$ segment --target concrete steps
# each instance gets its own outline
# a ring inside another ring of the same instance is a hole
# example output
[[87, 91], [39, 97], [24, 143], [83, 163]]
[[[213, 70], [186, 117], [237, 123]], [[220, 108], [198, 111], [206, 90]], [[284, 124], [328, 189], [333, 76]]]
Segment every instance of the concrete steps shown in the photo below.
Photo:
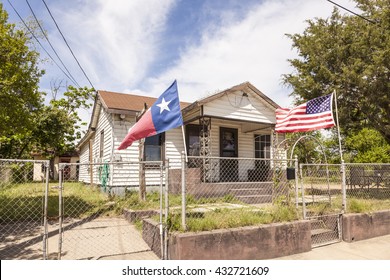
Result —
[[242, 183], [242, 185], [236, 185], [229, 190], [232, 195], [241, 201], [248, 204], [255, 204], [268, 203], [272, 202], [272, 183], [263, 182], [259, 183], [254, 183], [248, 184]]
[[322, 217], [319, 217], [316, 219], [311, 220], [311, 233], [312, 247], [316, 247], [337, 242], [339, 242], [338, 224], [337, 220], [338, 216], [326, 216]]

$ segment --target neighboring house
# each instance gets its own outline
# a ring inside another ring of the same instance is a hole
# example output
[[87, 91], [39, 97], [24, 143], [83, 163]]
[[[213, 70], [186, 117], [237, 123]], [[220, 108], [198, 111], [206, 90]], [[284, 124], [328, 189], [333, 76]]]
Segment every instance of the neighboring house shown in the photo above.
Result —
[[[59, 180], [59, 172], [58, 168], [60, 163], [69, 163], [73, 164], [79, 162], [79, 155], [77, 151], [73, 151], [55, 157], [50, 160], [50, 167], [49, 178], [52, 180]], [[78, 167], [74, 165], [65, 166], [63, 173], [65, 180], [77, 180], [79, 175], [78, 174]], [[34, 181], [38, 181], [42, 180], [45, 176], [45, 171], [44, 167], [40, 164], [35, 164], [34, 167], [34, 176], [33, 174]], [[32, 155], [34, 160], [47, 160], [47, 157], [43, 156], [39, 153], [33, 153]]]
[[[187, 149], [187, 155], [192, 156], [242, 158], [268, 158], [272, 157], [273, 130], [276, 122], [275, 111], [279, 106], [250, 83], [246, 82], [192, 103], [181, 103]], [[77, 146], [80, 154], [80, 181], [99, 183], [103, 173], [101, 165], [98, 170], [92, 163], [125, 162], [138, 162], [141, 154], [143, 155], [142, 161], [157, 161], [169, 159], [171, 168], [181, 168], [181, 155], [184, 148], [182, 129], [178, 128], [167, 131], [159, 135], [146, 138], [141, 152], [138, 140], [131, 146], [120, 152], [117, 148], [135, 122], [137, 116], [144, 108], [149, 107], [155, 102], [157, 98], [103, 91], [98, 91], [94, 106], [90, 124], [86, 134]], [[107, 171], [105, 181], [108, 185], [117, 186], [135, 185], [139, 182], [130, 182], [126, 174], [139, 172], [139, 168], [136, 164], [131, 168], [119, 165], [119, 169]], [[230, 165], [223, 166], [222, 160], [220, 168], [225, 170], [224, 174], [230, 174], [228, 177], [221, 175], [211, 179], [215, 181], [250, 180], [247, 168], [257, 168], [257, 166], [245, 167]], [[197, 167], [199, 162], [189, 160], [189, 167]]]

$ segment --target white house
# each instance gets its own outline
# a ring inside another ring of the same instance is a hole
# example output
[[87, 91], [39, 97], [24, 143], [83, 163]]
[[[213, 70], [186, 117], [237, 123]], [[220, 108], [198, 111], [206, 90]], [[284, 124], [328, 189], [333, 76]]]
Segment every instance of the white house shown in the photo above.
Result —
[[[126, 135], [129, 129], [136, 121], [137, 116], [144, 108], [149, 107], [155, 102], [156, 98], [98, 90], [91, 119], [87, 133], [79, 143], [78, 147], [80, 158], [79, 180], [88, 183], [92, 182], [99, 183], [104, 179], [104, 184], [112, 186], [129, 186], [138, 184], [137, 177], [128, 174], [138, 174], [140, 166], [125, 163], [144, 161], [159, 161], [169, 159], [171, 168], [181, 168], [181, 155], [184, 148], [182, 129], [178, 128], [147, 138], [140, 148], [139, 141], [121, 152], [117, 148]], [[187, 153], [190, 157], [188, 167], [199, 167], [199, 161], [194, 160], [191, 156], [230, 158], [268, 158], [272, 157], [273, 130], [276, 122], [275, 111], [279, 106], [250, 83], [246, 82], [192, 103], [181, 103], [187, 149]], [[218, 164], [212, 168], [222, 171], [214, 173], [208, 180], [215, 182], [251, 181], [251, 170], [263, 167], [254, 162], [250, 165], [240, 165], [237, 160], [233, 161], [218, 160]], [[122, 162], [115, 169], [111, 166], [102, 167], [101, 163]], [[92, 163], [99, 164], [98, 170]], [[153, 179], [146, 184], [153, 185]]]

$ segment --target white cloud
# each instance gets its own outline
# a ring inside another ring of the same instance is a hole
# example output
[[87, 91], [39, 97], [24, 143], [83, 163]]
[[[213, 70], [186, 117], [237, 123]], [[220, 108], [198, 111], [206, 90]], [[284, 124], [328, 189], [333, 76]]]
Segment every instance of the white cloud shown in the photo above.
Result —
[[[267, 0], [248, 9], [249, 13], [242, 16], [234, 16], [235, 10], [221, 10], [220, 15], [222, 26], [217, 26], [214, 20], [208, 25], [205, 17], [199, 16], [202, 20], [202, 24], [196, 28], [204, 28], [200, 39], [186, 38], [187, 47], [180, 47], [181, 51], [172, 65], [168, 66], [164, 72], [156, 74], [153, 68], [158, 56], [165, 56], [159, 49], [166, 31], [169, 35], [168, 18], [174, 6], [184, 4], [177, 0], [164, 1], [152, 0], [129, 1], [123, 0], [109, 1], [97, 0], [93, 1], [71, 1], [70, 8], [67, 1], [58, 3], [53, 9], [59, 23], [81, 63], [97, 89], [101, 89], [157, 96], [177, 78], [181, 101], [193, 101], [216, 91], [225, 89], [245, 81], [249, 81], [280, 105], [289, 106], [291, 101], [288, 97], [289, 90], [281, 84], [281, 75], [292, 71], [286, 59], [295, 57], [295, 52], [291, 50], [291, 44], [285, 33], [301, 33], [307, 25], [303, 22], [311, 17], [329, 17], [334, 6], [327, 1], [309, 0]], [[60, 54], [67, 54], [66, 61], [73, 61], [66, 47], [57, 33], [52, 32], [50, 36], [60, 48]], [[87, 83], [75, 62], [71, 70], [83, 84]], [[350, 8], [354, 5], [348, 0], [341, 0], [337, 2]], [[195, 10], [194, 13], [203, 13]]]
[[158, 92], [157, 88], [163, 89], [162, 84], [168, 85], [167, 81], [177, 78], [179, 86], [180, 96], [183, 101], [193, 101], [218, 90], [222, 90], [243, 82], [249, 81], [280, 105], [289, 106], [291, 101], [288, 97], [289, 90], [281, 84], [281, 75], [291, 72], [287, 59], [295, 57], [295, 52], [291, 50], [291, 43], [285, 35], [287, 33], [301, 33], [306, 26], [304, 20], [315, 17], [329, 17], [334, 6], [325, 1], [303, 0], [287, 1], [267, 1], [256, 7], [241, 22], [234, 22], [215, 30], [215, 28], [206, 29], [200, 44], [189, 46], [181, 55], [175, 66], [159, 76], [149, 80], [153, 92]]
[[[77, 6], [69, 7], [60, 19], [60, 25], [69, 39], [70, 44], [84, 69], [97, 88], [111, 90], [120, 90], [138, 82], [144, 78], [158, 51], [159, 33], [164, 30], [167, 14], [174, 1], [162, 1], [152, 0], [134, 1], [120, 0], [112, 1], [98, 0], [80, 2]], [[64, 45], [60, 43], [59, 35], [52, 34], [57, 39], [58, 45], [62, 45], [62, 53], [69, 53]], [[57, 7], [56, 14], [60, 16], [62, 7]], [[79, 71], [76, 66], [71, 67], [75, 71]], [[68, 61], [73, 60], [68, 54]], [[79, 80], [83, 79], [82, 75]]]

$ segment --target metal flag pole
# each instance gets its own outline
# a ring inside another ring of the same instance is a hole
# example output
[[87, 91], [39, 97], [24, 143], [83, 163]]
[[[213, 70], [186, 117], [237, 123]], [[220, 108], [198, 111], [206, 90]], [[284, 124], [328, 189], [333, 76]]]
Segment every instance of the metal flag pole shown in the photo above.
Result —
[[340, 157], [342, 163], [343, 161], [343, 155], [342, 150], [340, 128], [339, 123], [338, 112], [337, 99], [336, 90], [334, 90], [333, 94], [334, 92], [335, 105], [336, 121], [338, 135], [339, 149]]
[[184, 125], [181, 126], [182, 130], [182, 134], [184, 146], [185, 158], [185, 162], [188, 163], [187, 151], [186, 142], [185, 138]]
[[341, 137], [340, 130], [338, 114], [337, 99], [336, 90], [334, 90], [335, 107], [336, 115], [336, 122], [338, 135], [339, 145], [339, 149], [341, 164], [342, 185], [342, 207], [344, 212], [345, 212], [347, 207], [346, 202], [346, 180], [345, 165], [343, 157], [341, 141]]

